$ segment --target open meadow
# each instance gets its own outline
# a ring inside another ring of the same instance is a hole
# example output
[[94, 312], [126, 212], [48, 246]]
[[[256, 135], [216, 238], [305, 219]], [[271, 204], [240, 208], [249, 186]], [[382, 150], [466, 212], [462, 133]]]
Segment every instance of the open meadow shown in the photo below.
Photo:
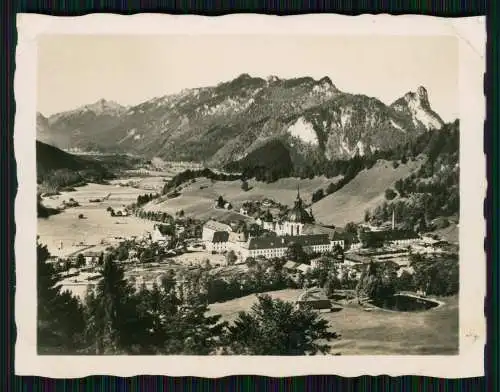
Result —
[[[45, 218], [38, 218], [37, 223], [37, 232], [40, 238], [40, 242], [47, 245], [49, 251], [54, 255], [65, 255], [74, 251], [78, 250], [77, 244], [97, 245], [101, 242], [118, 237], [128, 238], [141, 235], [153, 229], [154, 222], [140, 219], [134, 216], [122, 217], [113, 217], [106, 211], [107, 207], [115, 208], [130, 204], [136, 201], [138, 195], [145, 194], [144, 190], [114, 185], [88, 184], [82, 187], [78, 187], [74, 192], [63, 192], [59, 195], [42, 198], [44, 205], [55, 208], [62, 204], [63, 200], [67, 201], [71, 198], [78, 202], [81, 206], [69, 208], [56, 215]], [[106, 199], [100, 202], [90, 203], [89, 199]], [[84, 219], [79, 219], [79, 214], [83, 214]], [[62, 240], [63, 249], [58, 249]]]
[[365, 210], [374, 208], [384, 201], [385, 197], [385, 190], [394, 186], [394, 183], [400, 179], [405, 178], [420, 167], [421, 161], [409, 161], [405, 164], [401, 164], [396, 168], [393, 167], [392, 162], [384, 161], [379, 161], [372, 168], [363, 170], [352, 180], [338, 191], [313, 204], [312, 209], [316, 220], [320, 223], [328, 225], [344, 226], [347, 222], [359, 222], [363, 220]]
[[[390, 311], [376, 308], [370, 311], [364, 310], [355, 303], [348, 304], [339, 312], [321, 313], [321, 317], [329, 321], [331, 330], [340, 334], [340, 339], [333, 341], [331, 352], [343, 355], [453, 355], [458, 353], [458, 296], [439, 298], [443, 305], [426, 311], [406, 312]], [[251, 307], [256, 301], [256, 294], [224, 302], [210, 305], [209, 314], [220, 314], [223, 320], [231, 322], [237, 318], [238, 312], [243, 311], [249, 311]], [[303, 290], [286, 289], [267, 293], [273, 297], [288, 301], [295, 301]]]
[[[213, 209], [216, 198], [220, 196], [231, 203], [236, 211], [246, 201], [257, 201], [268, 198], [291, 207], [296, 199], [298, 185], [300, 185], [300, 191], [302, 199], [309, 204], [314, 192], [322, 188], [325, 193], [329, 184], [338, 182], [342, 177], [328, 178], [320, 176], [312, 179], [284, 178], [272, 183], [266, 183], [253, 180], [248, 181], [250, 188], [247, 192], [241, 189], [241, 181], [214, 181], [204, 178], [199, 178], [192, 182], [181, 185], [180, 196], [170, 199], [163, 197], [148, 204], [146, 210], [166, 212], [170, 214], [183, 210], [186, 215], [201, 219], [232, 219], [234, 212]], [[396, 181], [408, 176], [420, 167], [421, 161], [411, 161], [394, 168], [392, 162], [384, 161], [377, 162], [372, 168], [363, 170], [352, 180], [339, 190], [325, 197], [312, 205], [314, 215], [318, 223], [328, 225], [344, 226], [347, 222], [359, 222], [363, 220], [365, 210], [374, 208], [384, 201], [386, 189], [393, 187]]]
[[198, 178], [192, 183], [183, 184], [178, 197], [170, 199], [164, 198], [151, 202], [145, 209], [155, 211], [162, 211], [172, 214], [182, 209], [186, 215], [201, 219], [216, 218], [230, 219], [231, 212], [213, 209], [215, 200], [220, 196], [231, 203], [237, 211], [245, 201], [260, 201], [267, 198], [292, 207], [297, 195], [297, 186], [300, 185], [301, 196], [306, 203], [311, 201], [312, 193], [321, 188], [325, 189], [332, 182], [337, 182], [339, 178], [327, 178], [322, 176], [311, 179], [287, 178], [281, 179], [273, 183], [266, 183], [253, 180], [248, 181], [250, 189], [246, 191], [242, 190], [240, 181], [214, 181], [204, 178]]

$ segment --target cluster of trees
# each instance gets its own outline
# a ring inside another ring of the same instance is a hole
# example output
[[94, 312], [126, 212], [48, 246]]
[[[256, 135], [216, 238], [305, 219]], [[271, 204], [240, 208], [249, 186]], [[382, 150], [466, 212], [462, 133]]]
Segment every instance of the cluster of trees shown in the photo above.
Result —
[[177, 223], [184, 225], [184, 231], [183, 235], [187, 238], [188, 237], [198, 238], [201, 237], [202, 229], [202, 222], [198, 220], [191, 217], [185, 217], [185, 214], [183, 210], [176, 212], [176, 218], [166, 212], [158, 211], [145, 211], [142, 209], [135, 209], [135, 215], [140, 218], [149, 220], [165, 224], [171, 226]]
[[[221, 209], [225, 208], [226, 203], [228, 203], [223, 197], [224, 196], [219, 195], [216, 202], [216, 207]], [[229, 208], [228, 209], [232, 208], [229, 202]]]
[[[337, 182], [332, 182], [324, 189], [321, 188], [315, 191], [312, 195], [311, 203], [314, 203], [335, 192], [350, 181], [350, 180], [341, 180]], [[358, 173], [358, 172], [351, 177], [351, 179]]]
[[460, 203], [459, 176], [459, 124], [457, 120], [455, 123], [447, 125], [441, 130], [425, 134], [417, 139], [417, 147], [411, 152], [425, 154], [426, 159], [418, 171], [403, 179], [398, 180], [394, 185], [395, 191], [389, 188], [386, 192], [386, 199], [391, 202], [389, 207], [386, 203], [371, 211], [371, 218], [378, 221], [384, 221], [388, 219], [388, 211], [396, 210], [397, 216], [405, 216], [405, 223], [408, 228], [413, 227], [423, 221], [427, 224], [435, 218], [445, 216], [458, 216]]
[[[285, 259], [293, 261], [298, 263], [302, 263], [309, 264], [309, 261], [322, 255], [312, 252], [306, 252], [301, 244], [295, 242], [290, 244], [287, 250], [285, 255]], [[338, 244], [330, 254], [325, 254], [321, 257], [328, 257], [334, 259], [338, 261], [343, 261], [344, 257], [344, 250]]]
[[[247, 274], [243, 276], [233, 276], [229, 278], [225, 278], [213, 276], [207, 276], [205, 290], [208, 303], [213, 303], [227, 301], [233, 299], [242, 297], [247, 295], [288, 288], [298, 288], [297, 284], [287, 276], [281, 268], [268, 268], [265, 262], [254, 260], [247, 260], [250, 268]], [[282, 263], [276, 260], [271, 263]]]
[[393, 189], [389, 188], [385, 191], [385, 199], [388, 200], [393, 200], [397, 195], [397, 194]]
[[49, 353], [58, 354], [63, 354], [68, 351], [72, 350], [76, 347], [81, 348], [84, 334], [84, 322], [83, 307], [81, 303], [68, 292], [60, 293], [57, 285], [57, 274], [53, 265], [46, 262], [50, 255], [46, 247], [38, 244], [37, 249], [37, 289], [38, 309], [37, 313], [38, 319], [37, 338], [38, 342], [44, 342], [38, 348], [39, 354], [45, 354]]
[[370, 262], [361, 274], [359, 281], [356, 288], [356, 293], [359, 302], [364, 299], [379, 301], [389, 300], [396, 292], [397, 269], [395, 265], [389, 262], [383, 263], [378, 263]]
[[37, 175], [37, 182], [43, 188], [57, 191], [67, 189], [78, 186], [82, 186], [89, 182], [98, 183], [107, 183], [108, 180], [114, 178], [114, 175], [106, 170], [101, 168], [94, 167], [90, 166], [84, 169], [60, 168], [54, 170], [38, 172]]
[[231, 349], [234, 354], [243, 355], [313, 355], [318, 353], [327, 354], [330, 350], [329, 341], [339, 338], [337, 334], [328, 330], [328, 322], [320, 318], [317, 313], [311, 309], [294, 309], [293, 304], [279, 300], [273, 300], [270, 296], [261, 295], [253, 306], [250, 312], [242, 312], [233, 325], [229, 326], [229, 333], [231, 337]]
[[281, 178], [291, 177], [292, 173], [293, 164], [288, 150], [280, 140], [273, 140], [251, 152], [241, 160], [229, 163], [225, 168], [229, 171], [242, 173], [244, 179], [254, 178], [258, 181], [262, 181], [268, 183], [274, 182]]
[[37, 217], [40, 218], [47, 218], [53, 215], [60, 213], [59, 209], [50, 208], [43, 205], [40, 194], [37, 197]]
[[[349, 159], [329, 160], [325, 158], [308, 160], [294, 165], [290, 157], [290, 153], [279, 141], [275, 141], [256, 150], [240, 161], [232, 163], [226, 166], [227, 170], [243, 172], [244, 178], [254, 178], [261, 181], [273, 182], [281, 178], [293, 176], [304, 178], [312, 178], [319, 175], [324, 175], [329, 178], [342, 177], [339, 181], [332, 183], [324, 190], [319, 190], [313, 196], [316, 202], [327, 194], [334, 193], [348, 183], [362, 170], [369, 169], [379, 160], [392, 161], [395, 168], [424, 154], [426, 161], [422, 169], [421, 175], [428, 177], [442, 170], [441, 164], [453, 166], [458, 162], [459, 120], [453, 123], [445, 125], [443, 129], [432, 132], [427, 132], [392, 149], [375, 151], [362, 156], [355, 156]], [[440, 181], [455, 184], [453, 176]], [[453, 189], [451, 193], [456, 194]]]
[[314, 203], [320, 200], [325, 197], [325, 193], [322, 188], [321, 188], [313, 192], [311, 199], [311, 203]]
[[38, 182], [48, 188], [57, 190], [68, 186], [72, 186], [79, 183], [83, 181], [83, 177], [78, 171], [74, 171], [70, 169], [58, 169], [51, 172], [47, 172], [42, 174], [38, 176]]
[[154, 194], [150, 193], [150, 194], [139, 195], [137, 198], [136, 205], [138, 207], [140, 207], [146, 204], [150, 201], [161, 196], [158, 194]]
[[143, 219], [165, 223], [172, 223], [175, 221], [174, 217], [165, 212], [157, 211], [145, 211], [142, 209], [138, 209], [135, 211], [135, 215], [140, 218]]
[[179, 186], [185, 183], [197, 178], [204, 177], [212, 180], [221, 181], [233, 181], [240, 180], [244, 177], [240, 174], [227, 174], [213, 171], [207, 168], [197, 170], [193, 170], [189, 169], [178, 174], [173, 177], [168, 183], [166, 183], [163, 189], [163, 194], [167, 194], [174, 190]]
[[411, 280], [406, 277], [413, 288], [424, 290], [427, 294], [439, 296], [447, 296], [457, 294], [459, 290], [459, 268], [458, 255], [449, 255], [431, 258], [418, 255], [412, 255], [411, 264], [415, 272]]
[[457, 294], [459, 290], [459, 264], [457, 255], [451, 255], [426, 257], [417, 254], [411, 256], [411, 265], [415, 273], [404, 271], [398, 276], [399, 265], [391, 262], [379, 263], [370, 262], [362, 273], [356, 288], [357, 295], [359, 300], [363, 298], [377, 301], [381, 304], [398, 292], [422, 290], [428, 295], [443, 296], [448, 296]]
[[241, 189], [246, 192], [250, 190], [250, 187], [248, 181], [245, 179], [243, 179], [241, 185]]
[[94, 289], [89, 290], [83, 303], [68, 292], [61, 292], [57, 286], [57, 276], [51, 264], [46, 262], [49, 255], [46, 248], [38, 244], [38, 320], [37, 327], [39, 354], [136, 354], [140, 355], [167, 354], [201, 355], [212, 354], [287, 355], [303, 355], [329, 351], [329, 345], [322, 342], [332, 340], [337, 336], [329, 330], [328, 322], [321, 319], [317, 313], [309, 309], [295, 310], [292, 304], [261, 295], [250, 312], [241, 312], [233, 325], [221, 321], [219, 315], [206, 315], [209, 309], [206, 295], [200, 290], [193, 290], [194, 285], [207, 275], [200, 276], [198, 280], [178, 279], [172, 271], [164, 275], [160, 282], [149, 289], [144, 286], [137, 290], [125, 279], [123, 268], [107, 255], [101, 269], [101, 278]]

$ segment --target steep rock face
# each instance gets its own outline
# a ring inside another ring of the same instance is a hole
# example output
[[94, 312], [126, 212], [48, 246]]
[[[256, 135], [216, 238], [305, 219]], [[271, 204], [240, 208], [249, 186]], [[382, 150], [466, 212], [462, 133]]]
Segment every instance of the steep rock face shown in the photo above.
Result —
[[424, 86], [419, 86], [416, 92], [408, 92], [401, 98], [394, 102], [391, 106], [393, 109], [402, 114], [411, 118], [417, 128], [419, 124], [428, 130], [439, 129], [444, 125], [443, 121], [431, 108], [428, 97], [427, 91]]
[[[274, 140], [286, 145], [294, 162], [302, 160], [344, 158], [394, 146], [407, 141], [428, 130], [439, 128], [443, 122], [431, 109], [425, 88], [407, 94], [389, 106], [374, 98], [341, 92], [327, 76], [317, 81], [310, 77], [283, 79], [273, 76], [263, 79], [243, 74], [233, 80], [211, 87], [187, 89], [176, 94], [155, 98], [133, 107], [127, 108], [104, 100], [70, 112], [58, 114], [48, 118], [52, 143], [62, 148], [77, 147], [83, 149], [130, 152], [150, 157], [156, 156], [169, 160], [192, 160], [218, 166], [243, 158], [253, 151]], [[39, 126], [39, 134], [46, 132]]]

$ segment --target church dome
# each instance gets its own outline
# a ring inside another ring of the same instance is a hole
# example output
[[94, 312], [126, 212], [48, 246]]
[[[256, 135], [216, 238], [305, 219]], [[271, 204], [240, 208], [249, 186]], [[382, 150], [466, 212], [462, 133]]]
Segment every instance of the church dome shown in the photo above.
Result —
[[298, 223], [312, 223], [315, 221], [314, 220], [310, 213], [308, 212], [303, 208], [298, 208], [294, 207], [287, 215], [287, 219], [289, 222]]
[[297, 198], [294, 206], [287, 214], [286, 220], [293, 223], [313, 223], [314, 219], [311, 213], [310, 213], [304, 208], [302, 200], [300, 197], [300, 193], [298, 189]]

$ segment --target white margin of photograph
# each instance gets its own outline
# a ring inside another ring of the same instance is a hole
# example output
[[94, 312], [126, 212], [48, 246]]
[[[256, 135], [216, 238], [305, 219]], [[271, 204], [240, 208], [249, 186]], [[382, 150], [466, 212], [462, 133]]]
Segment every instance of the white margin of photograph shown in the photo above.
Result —
[[[486, 257], [484, 249], [486, 226], [483, 214], [483, 204], [486, 193], [486, 162], [483, 150], [483, 123], [485, 119], [485, 98], [483, 92], [483, 76], [485, 69], [486, 30], [484, 17], [458, 18], [441, 18], [422, 16], [365, 15], [354, 17], [329, 14], [296, 16], [234, 15], [215, 17], [142, 14], [131, 16], [96, 14], [78, 17], [58, 17], [30, 14], [18, 14], [18, 38], [14, 84], [16, 105], [14, 144], [19, 188], [15, 202], [15, 260], [16, 270], [15, 315], [17, 334], [15, 350], [15, 374], [57, 378], [74, 378], [92, 375], [112, 375], [125, 377], [139, 375], [219, 377], [238, 374], [262, 375], [279, 377], [300, 375], [329, 374], [351, 377], [363, 375], [420, 375], [451, 378], [484, 376], [484, 348], [486, 340], [486, 322], [484, 313]], [[38, 356], [36, 350], [36, 237], [37, 233], [35, 140], [36, 136], [37, 37], [44, 34], [116, 34], [131, 35], [186, 34], [190, 35], [211, 34], [350, 35], [403, 35], [422, 36], [447, 35], [456, 36], [459, 42], [460, 148], [460, 293], [459, 298], [460, 354], [447, 356], [307, 356], [295, 357], [223, 356]]]

